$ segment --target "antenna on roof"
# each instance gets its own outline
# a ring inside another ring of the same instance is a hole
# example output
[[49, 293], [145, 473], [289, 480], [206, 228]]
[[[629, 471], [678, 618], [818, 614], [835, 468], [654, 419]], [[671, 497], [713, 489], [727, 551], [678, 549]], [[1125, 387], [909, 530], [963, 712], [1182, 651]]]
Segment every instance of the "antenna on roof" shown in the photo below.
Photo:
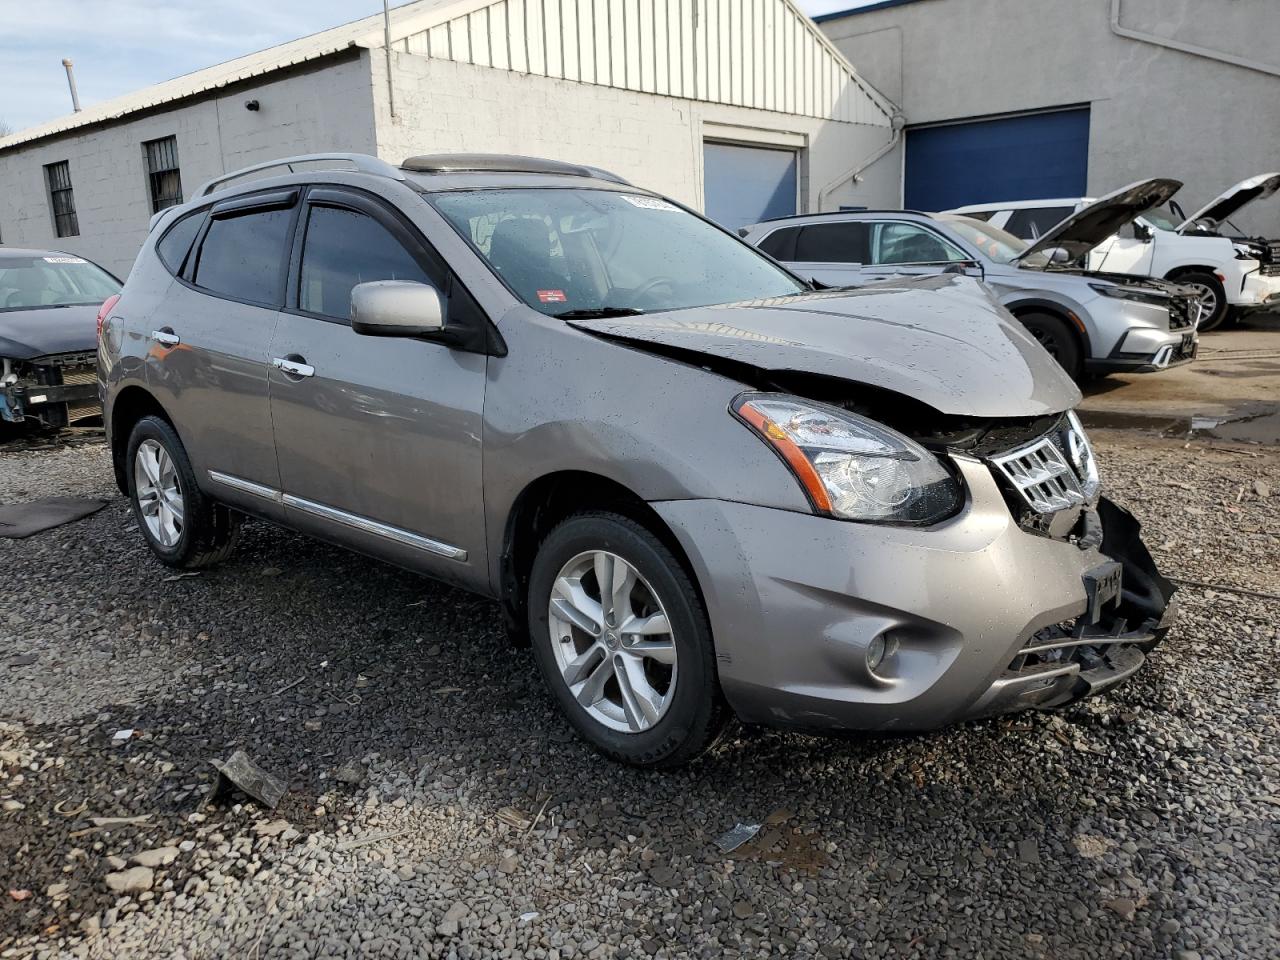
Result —
[[69, 58], [63, 58], [62, 63], [66, 72], [68, 84], [74, 112], [81, 112], [81, 107], [78, 96], [73, 69], [73, 61]]

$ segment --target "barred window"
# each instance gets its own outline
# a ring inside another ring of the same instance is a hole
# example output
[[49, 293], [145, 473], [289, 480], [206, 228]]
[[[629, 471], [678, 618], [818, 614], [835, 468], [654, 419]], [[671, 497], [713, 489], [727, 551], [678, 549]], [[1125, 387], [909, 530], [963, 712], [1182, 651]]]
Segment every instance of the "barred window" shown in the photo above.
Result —
[[153, 213], [182, 203], [182, 194], [176, 137], [171, 136], [143, 143]]
[[78, 236], [80, 232], [75, 207], [68, 160], [55, 163], [44, 166], [49, 190], [56, 234], [59, 238], [63, 237]]

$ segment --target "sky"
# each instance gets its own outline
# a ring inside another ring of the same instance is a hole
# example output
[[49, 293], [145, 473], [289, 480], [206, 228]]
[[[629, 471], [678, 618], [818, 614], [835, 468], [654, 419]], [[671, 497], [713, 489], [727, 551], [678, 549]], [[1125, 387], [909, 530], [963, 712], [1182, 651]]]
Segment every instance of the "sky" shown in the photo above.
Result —
[[[44, 122], [70, 112], [70, 100], [61, 60], [72, 58], [80, 100], [84, 106], [381, 11], [381, 0], [38, 0], [0, 0], [0, 124], [14, 130]], [[855, 7], [871, 0], [798, 0], [798, 6], [812, 15]]]

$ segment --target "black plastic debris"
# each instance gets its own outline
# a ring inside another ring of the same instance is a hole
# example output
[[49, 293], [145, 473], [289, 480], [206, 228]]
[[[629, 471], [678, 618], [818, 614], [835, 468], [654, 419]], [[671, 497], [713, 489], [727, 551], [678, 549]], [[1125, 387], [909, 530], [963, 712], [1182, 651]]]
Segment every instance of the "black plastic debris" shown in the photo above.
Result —
[[57, 497], [30, 502], [0, 505], [0, 538], [21, 539], [86, 517], [104, 508], [107, 504], [106, 500], [65, 497]]
[[273, 808], [278, 804], [286, 789], [286, 783], [254, 764], [243, 750], [238, 750], [224, 762], [214, 760], [209, 761], [220, 774], [209, 796], [209, 802], [216, 802], [234, 788], [269, 808]]

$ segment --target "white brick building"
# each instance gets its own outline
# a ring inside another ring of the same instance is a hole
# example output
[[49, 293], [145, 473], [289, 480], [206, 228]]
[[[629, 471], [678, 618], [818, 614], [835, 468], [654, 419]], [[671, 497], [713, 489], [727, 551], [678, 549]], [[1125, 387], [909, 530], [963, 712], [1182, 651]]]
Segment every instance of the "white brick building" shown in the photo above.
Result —
[[129, 269], [154, 209], [216, 175], [256, 162], [309, 152], [346, 151], [373, 153], [393, 162], [422, 153], [472, 151], [528, 154], [600, 166], [701, 209], [732, 227], [770, 215], [899, 201], [899, 169], [890, 161], [864, 166], [885, 151], [893, 138], [892, 106], [857, 76], [846, 60], [789, 0], [433, 0], [420, 0], [392, 11], [389, 59], [380, 14], [181, 77], [0, 139], [0, 243], [57, 248], [87, 256], [122, 274]]

